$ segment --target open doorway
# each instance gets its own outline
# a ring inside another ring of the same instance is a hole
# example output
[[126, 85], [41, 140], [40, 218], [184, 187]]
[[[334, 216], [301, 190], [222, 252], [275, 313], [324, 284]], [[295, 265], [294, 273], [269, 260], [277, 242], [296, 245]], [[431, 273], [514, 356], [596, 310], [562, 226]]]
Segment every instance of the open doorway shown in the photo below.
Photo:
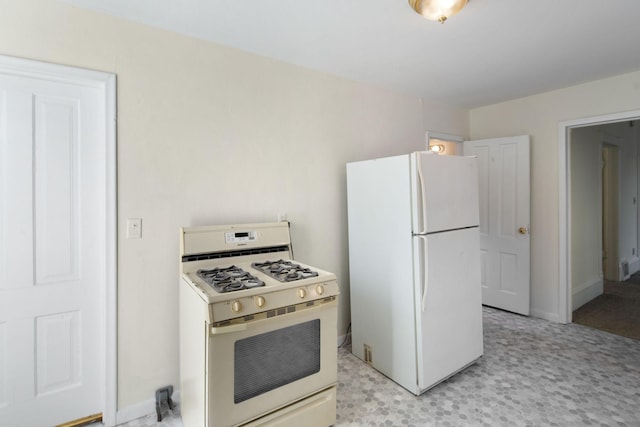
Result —
[[638, 130], [639, 121], [635, 120], [614, 121], [567, 128], [567, 139], [568, 215], [567, 220], [568, 250], [567, 269], [569, 273], [567, 299], [571, 303], [568, 321], [571, 321], [633, 338], [640, 339], [640, 316], [634, 314], [640, 297], [640, 280], [633, 284], [624, 281], [632, 274], [640, 271], [640, 260], [637, 255], [639, 223], [638, 214], [640, 134]]

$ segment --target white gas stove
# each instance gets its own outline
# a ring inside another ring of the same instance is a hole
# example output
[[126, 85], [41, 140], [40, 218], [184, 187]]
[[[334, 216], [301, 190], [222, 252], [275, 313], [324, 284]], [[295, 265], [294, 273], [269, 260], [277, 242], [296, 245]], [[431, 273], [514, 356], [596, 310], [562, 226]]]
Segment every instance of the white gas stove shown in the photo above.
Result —
[[[327, 426], [335, 423], [335, 387], [337, 372], [337, 297], [339, 292], [335, 274], [293, 260], [288, 222], [181, 228], [181, 279], [180, 292], [181, 394], [182, 416], [186, 426], [277, 425], [284, 420], [297, 420], [298, 425]], [[206, 329], [206, 337], [202, 337], [202, 324]]]

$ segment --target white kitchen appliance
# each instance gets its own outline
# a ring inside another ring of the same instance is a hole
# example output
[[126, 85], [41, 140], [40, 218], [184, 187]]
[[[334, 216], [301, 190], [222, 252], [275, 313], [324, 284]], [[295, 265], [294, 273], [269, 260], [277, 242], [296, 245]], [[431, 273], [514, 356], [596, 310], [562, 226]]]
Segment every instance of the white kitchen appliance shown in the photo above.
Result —
[[185, 427], [272, 426], [330, 426], [336, 421], [337, 345], [337, 299], [339, 291], [334, 274], [294, 261], [288, 222], [180, 228], [180, 360], [181, 414]]
[[483, 355], [479, 230], [478, 173], [475, 158], [418, 152], [411, 154], [347, 164], [348, 216], [352, 349], [354, 354], [414, 394], [418, 395], [473, 363]]

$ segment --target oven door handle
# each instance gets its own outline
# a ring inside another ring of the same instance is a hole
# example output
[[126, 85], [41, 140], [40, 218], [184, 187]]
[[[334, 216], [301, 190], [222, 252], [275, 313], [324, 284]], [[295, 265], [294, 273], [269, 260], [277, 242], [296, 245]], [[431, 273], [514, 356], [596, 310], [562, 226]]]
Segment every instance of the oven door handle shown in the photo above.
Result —
[[233, 333], [243, 331], [247, 329], [247, 324], [245, 323], [240, 323], [238, 324], [229, 325], [218, 327], [211, 327], [210, 332], [211, 330], [211, 334], [215, 335], [219, 335], [229, 333]]

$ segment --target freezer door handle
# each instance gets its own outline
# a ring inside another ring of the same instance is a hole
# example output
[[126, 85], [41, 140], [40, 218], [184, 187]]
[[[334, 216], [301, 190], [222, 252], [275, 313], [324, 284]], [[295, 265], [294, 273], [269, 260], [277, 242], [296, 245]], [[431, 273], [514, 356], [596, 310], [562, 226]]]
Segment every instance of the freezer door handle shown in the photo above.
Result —
[[425, 311], [426, 299], [428, 287], [428, 255], [427, 236], [418, 236], [421, 246], [419, 266], [420, 264], [420, 271], [422, 275], [421, 286], [421, 309], [423, 313]]
[[419, 184], [417, 193], [418, 201], [419, 217], [421, 221], [419, 228], [418, 234], [422, 234], [426, 233], [426, 226], [427, 222], [426, 213], [424, 191], [425, 187], [424, 183], [424, 179], [421, 161], [420, 153], [416, 153], [416, 166]]

